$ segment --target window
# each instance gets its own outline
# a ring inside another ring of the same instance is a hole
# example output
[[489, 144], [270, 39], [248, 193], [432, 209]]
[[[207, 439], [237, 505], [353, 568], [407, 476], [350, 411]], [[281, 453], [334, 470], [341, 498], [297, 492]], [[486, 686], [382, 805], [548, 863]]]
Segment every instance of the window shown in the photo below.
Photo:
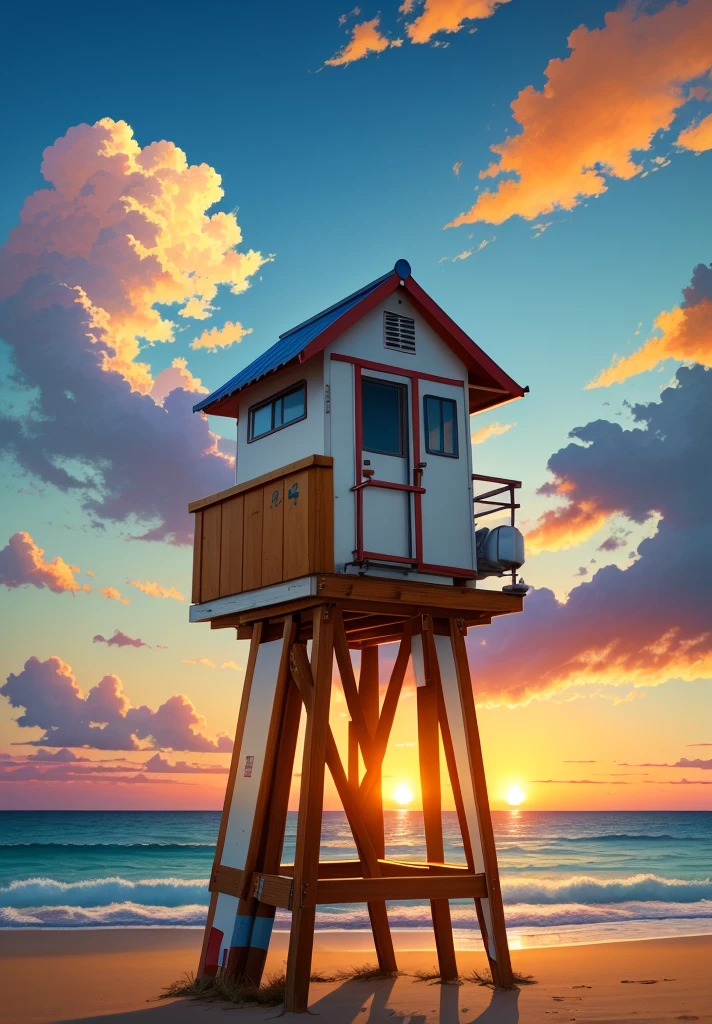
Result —
[[405, 418], [405, 407], [406, 389], [405, 385], [388, 383], [370, 378], [362, 378], [362, 406], [363, 450], [401, 457], [405, 456], [406, 437]]
[[432, 396], [424, 396], [425, 432], [426, 451], [430, 454], [458, 458], [457, 418], [457, 406], [454, 400]]
[[302, 381], [297, 385], [250, 409], [248, 415], [248, 443], [290, 425], [306, 417], [306, 384]]

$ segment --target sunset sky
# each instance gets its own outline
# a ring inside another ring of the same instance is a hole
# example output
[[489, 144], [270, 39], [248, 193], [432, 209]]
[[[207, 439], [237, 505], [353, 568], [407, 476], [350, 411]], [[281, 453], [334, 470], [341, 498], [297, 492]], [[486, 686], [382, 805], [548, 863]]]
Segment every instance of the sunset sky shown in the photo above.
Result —
[[[33, 44], [7, 47], [3, 67], [4, 186], [0, 200], [1, 531], [0, 536], [0, 808], [219, 808], [248, 649], [229, 631], [188, 624], [191, 563], [189, 501], [231, 485], [235, 439], [231, 421], [192, 415], [197, 392], [213, 391], [271, 345], [282, 332], [408, 259], [415, 279], [481, 347], [530, 392], [525, 399], [472, 419], [474, 471], [522, 479], [520, 526], [528, 536], [525, 613], [470, 632], [468, 639], [493, 808], [504, 807], [507, 787], [520, 784], [530, 809], [712, 809], [712, 555], [710, 437], [712, 433], [712, 6], [708, 0], [614, 4], [597, 0], [407, 0], [382, 6], [220, 4], [124, 5], [120, 18], [94, 4], [15, 6], [6, 16], [9, 38]], [[409, 680], [384, 768], [386, 807], [399, 782], [418, 792], [413, 683]], [[346, 714], [337, 689], [331, 715], [339, 743], [345, 738]], [[382, 647], [384, 679], [394, 652]]]

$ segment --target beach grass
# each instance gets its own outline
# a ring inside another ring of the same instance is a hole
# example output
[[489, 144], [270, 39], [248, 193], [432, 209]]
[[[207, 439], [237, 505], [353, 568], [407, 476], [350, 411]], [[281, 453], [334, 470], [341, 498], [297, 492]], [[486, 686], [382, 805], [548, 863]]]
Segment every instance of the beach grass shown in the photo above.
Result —
[[237, 1005], [254, 1005], [275, 1006], [284, 1002], [285, 986], [285, 974], [269, 975], [265, 982], [258, 986], [246, 980], [237, 980], [225, 975], [219, 975], [213, 978], [199, 979], [191, 973], [186, 974], [163, 990], [161, 998], [175, 998], [180, 997], [198, 1000], [215, 1000], [231, 1002]]

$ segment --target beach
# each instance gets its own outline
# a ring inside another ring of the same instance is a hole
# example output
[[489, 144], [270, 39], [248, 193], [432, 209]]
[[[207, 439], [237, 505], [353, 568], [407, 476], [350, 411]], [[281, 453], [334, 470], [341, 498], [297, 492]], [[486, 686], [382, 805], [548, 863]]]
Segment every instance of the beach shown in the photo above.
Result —
[[[549, 1024], [553, 1021], [624, 1022], [643, 1024], [687, 1020], [712, 1021], [712, 935], [518, 950], [512, 952], [515, 971], [533, 976], [537, 983], [511, 992], [495, 992], [469, 983], [444, 986], [416, 980], [408, 974], [433, 968], [434, 949], [408, 950], [408, 932], [398, 936], [398, 961], [403, 977], [372, 982], [312, 982], [309, 1009], [333, 1024], [398, 1021], [407, 1024], [477, 1022], [481, 1024]], [[238, 1008], [225, 1004], [159, 999], [162, 989], [196, 966], [201, 936], [198, 929], [141, 929], [0, 931], [0, 986], [4, 1024], [37, 1024], [98, 1018], [118, 1024], [179, 1024], [221, 1019], [225, 1009], [238, 1024], [276, 1018], [281, 1008]], [[341, 933], [321, 934], [316, 939], [313, 970], [327, 974], [375, 960], [371, 950], [353, 951], [353, 935]], [[462, 974], [485, 967], [483, 953], [459, 951], [458, 962]], [[282, 971], [286, 952], [284, 938], [276, 937], [268, 962], [268, 972]]]

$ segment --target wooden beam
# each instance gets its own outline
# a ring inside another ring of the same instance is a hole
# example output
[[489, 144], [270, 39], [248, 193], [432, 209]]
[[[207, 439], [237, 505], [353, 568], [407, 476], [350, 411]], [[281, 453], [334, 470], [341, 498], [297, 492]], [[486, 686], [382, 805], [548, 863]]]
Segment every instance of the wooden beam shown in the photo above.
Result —
[[[214, 855], [213, 872], [217, 871], [220, 867], [225, 842], [229, 812], [232, 803], [236, 779], [241, 761], [241, 749], [251, 689], [261, 636], [261, 625], [258, 624], [253, 632], [243, 686], [233, 750]], [[205, 977], [205, 964], [209, 940], [217, 904], [217, 892], [213, 892], [211, 895], [198, 970], [198, 977]]]
[[346, 574], [318, 574], [318, 593], [324, 599], [356, 599], [362, 608], [362, 601], [370, 601], [413, 605], [424, 608], [450, 608], [454, 611], [466, 611], [499, 613], [521, 611], [523, 604], [523, 597], [500, 592], [460, 586], [435, 584]]
[[285, 1012], [305, 1012], [307, 1008], [315, 923], [315, 905], [309, 906], [304, 902], [317, 888], [327, 740], [329, 732], [329, 714], [333, 661], [333, 608], [326, 603], [315, 621], [311, 671], [313, 686], [305, 733], [295, 854], [294, 889], [295, 895], [289, 945], [285, 991]]
[[242, 870], [221, 865], [213, 868], [209, 883], [209, 891], [212, 893], [222, 893], [240, 898], [243, 892], [245, 877], [245, 872]]
[[[461, 875], [474, 873], [467, 865], [444, 863], [403, 861], [384, 858], [378, 861], [381, 876], [385, 877], [413, 875], [419, 877], [426, 875]], [[361, 860], [320, 861], [318, 873], [319, 879], [346, 878], [363, 878], [363, 866]], [[280, 864], [278, 870], [274, 873], [284, 877], [293, 877], [294, 866], [289, 864]]]
[[403, 634], [396, 659], [391, 674], [374, 738], [372, 750], [373, 762], [373, 771], [367, 770], [359, 788], [359, 796], [362, 801], [367, 798], [373, 785], [377, 781], [386, 750], [411, 652], [411, 628], [408, 624]]
[[347, 707], [362, 754], [366, 766], [370, 766], [372, 738], [366, 719], [356, 682], [342, 617], [340, 610], [334, 612], [334, 642], [335, 654]]
[[505, 923], [494, 836], [489, 805], [483, 759], [478, 727], [468, 659], [464, 638], [453, 619], [450, 624], [451, 628], [451, 640], [467, 742], [469, 765], [477, 808], [477, 815], [487, 883], [487, 892], [497, 958], [490, 961], [494, 982], [504, 988], [512, 988], [513, 977]]
[[252, 877], [252, 893], [255, 899], [269, 906], [291, 910], [293, 905], [294, 880], [292, 876], [284, 876], [275, 874], [255, 873]]
[[441, 900], [482, 897], [487, 894], [485, 875], [483, 874], [434, 875], [428, 874], [384, 877], [364, 879], [353, 878], [317, 880], [316, 893], [306, 898], [315, 900], [315, 904], [332, 904], [394, 900], [416, 900], [420, 899]]
[[[421, 635], [424, 677], [422, 685], [416, 686], [418, 745], [424, 826], [428, 861], [444, 861], [444, 849], [442, 829], [442, 812], [437, 694], [439, 686], [439, 672], [430, 616], [424, 615], [422, 619]], [[451, 981], [458, 977], [449, 904], [446, 899], [432, 897], [431, 902], [431, 911], [441, 978], [445, 981]]]
[[238, 494], [260, 487], [282, 477], [296, 473], [311, 466], [333, 467], [333, 457], [320, 455], [312, 455], [267, 473], [190, 503], [187, 510], [192, 513]]

